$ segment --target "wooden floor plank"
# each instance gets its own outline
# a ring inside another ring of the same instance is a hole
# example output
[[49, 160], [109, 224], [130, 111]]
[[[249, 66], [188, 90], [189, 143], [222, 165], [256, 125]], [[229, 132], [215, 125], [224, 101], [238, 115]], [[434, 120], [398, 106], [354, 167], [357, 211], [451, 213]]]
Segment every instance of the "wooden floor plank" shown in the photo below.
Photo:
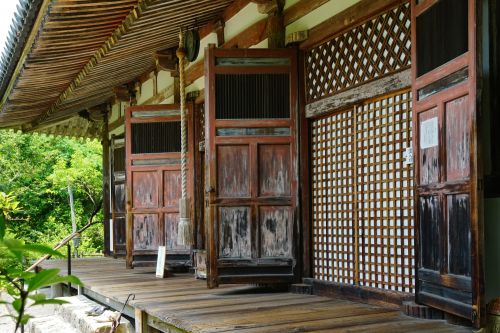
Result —
[[[192, 333], [261, 333], [306, 332], [324, 333], [329, 332], [413, 332], [417, 333], [426, 332], [472, 332], [467, 328], [450, 325], [442, 321], [421, 320], [404, 316], [397, 310], [343, 300], [309, 295], [302, 295], [283, 292], [272, 292], [253, 286], [231, 285], [222, 285], [216, 289], [207, 289], [206, 281], [194, 279], [191, 274], [175, 274], [164, 279], [157, 279], [152, 268], [125, 269], [125, 261], [108, 258], [73, 260], [72, 272], [84, 282], [85, 289], [121, 305], [130, 293], [135, 294], [135, 299], [129, 304], [175, 327]], [[43, 268], [60, 268], [63, 275], [66, 270], [66, 261], [49, 261], [43, 264]]]

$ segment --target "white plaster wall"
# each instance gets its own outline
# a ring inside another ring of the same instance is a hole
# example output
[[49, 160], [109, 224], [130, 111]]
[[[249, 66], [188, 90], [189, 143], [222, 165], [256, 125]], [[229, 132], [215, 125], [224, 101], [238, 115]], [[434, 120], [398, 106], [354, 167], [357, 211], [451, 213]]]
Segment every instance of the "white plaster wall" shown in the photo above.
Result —
[[[310, 29], [322, 22], [328, 19], [351, 6], [362, 0], [344, 0], [340, 1], [336, 0], [330, 0], [330, 1], [319, 7], [309, 13], [286, 27], [286, 35], [294, 32], [306, 30]], [[291, 0], [292, 3], [296, 0]]]
[[108, 118], [108, 122], [111, 123], [112, 123], [117, 120], [120, 116], [120, 104], [118, 103], [116, 103], [112, 105], [111, 112]]
[[111, 136], [114, 135], [118, 136], [119, 135], [123, 134], [125, 130], [125, 127], [126, 126], [122, 125], [118, 127], [112, 131], [109, 132], [109, 139], [111, 139]]
[[174, 83], [174, 79], [175, 78], [171, 77], [170, 72], [164, 71], [159, 71], [157, 75], [157, 87], [158, 91], [161, 91], [165, 89]]
[[151, 78], [141, 84], [141, 90], [139, 95], [137, 98], [137, 104], [140, 105], [144, 103], [144, 102], [155, 95], [157, 93], [154, 90], [154, 80], [155, 79]]
[[258, 7], [256, 3], [251, 3], [246, 6], [239, 12], [225, 23], [225, 27], [224, 32], [225, 36], [225, 40], [228, 41], [236, 36], [250, 26], [255, 23], [266, 17], [266, 15], [258, 13]]

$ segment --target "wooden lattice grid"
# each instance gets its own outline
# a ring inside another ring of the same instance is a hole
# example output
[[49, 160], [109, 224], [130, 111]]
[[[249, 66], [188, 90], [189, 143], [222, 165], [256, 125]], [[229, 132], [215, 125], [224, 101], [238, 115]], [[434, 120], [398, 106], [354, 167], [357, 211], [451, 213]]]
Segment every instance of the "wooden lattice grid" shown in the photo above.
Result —
[[306, 77], [306, 89], [307, 101], [311, 102], [353, 87], [379, 77], [411, 67], [410, 7], [409, 3], [405, 3], [383, 14], [333, 38], [333, 39], [313, 48], [308, 51], [305, 59]]
[[361, 233], [365, 236], [360, 243], [360, 285], [407, 292], [412, 292], [414, 287], [413, 272], [414, 253], [413, 248], [414, 229], [413, 216], [413, 165], [405, 163], [404, 150], [411, 145], [411, 92], [405, 91], [368, 102], [356, 108], [357, 125], [356, 138], [358, 157], [357, 170], [358, 220]]
[[354, 284], [355, 273], [354, 258], [355, 251], [354, 236], [354, 167], [354, 122], [352, 109], [315, 121], [312, 128], [313, 152], [313, 175], [314, 239], [314, 264], [316, 277], [323, 280]]
[[413, 241], [414, 237], [413, 200], [413, 165], [404, 163], [403, 151], [411, 145], [411, 92], [405, 91], [384, 96], [349, 109], [313, 121], [312, 141], [313, 201], [313, 246], [315, 279], [408, 292], [414, 292], [413, 266], [414, 256]]

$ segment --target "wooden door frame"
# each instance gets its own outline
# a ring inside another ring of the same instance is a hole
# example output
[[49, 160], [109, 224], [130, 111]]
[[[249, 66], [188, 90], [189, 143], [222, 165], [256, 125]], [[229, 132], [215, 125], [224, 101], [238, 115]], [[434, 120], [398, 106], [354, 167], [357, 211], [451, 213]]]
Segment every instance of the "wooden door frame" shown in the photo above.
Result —
[[[417, 57], [416, 24], [416, 17], [437, 3], [437, 0], [426, 0], [419, 4], [415, 0], [411, 0], [411, 7], [412, 69], [413, 121], [414, 132], [418, 123], [418, 110], [436, 105], [439, 118], [443, 111], [441, 110], [446, 100], [463, 95], [469, 95], [469, 107], [475, 111], [471, 115], [470, 178], [471, 258], [472, 275], [471, 273], [473, 310], [471, 320], [476, 327], [482, 326], [485, 320], [484, 287], [484, 233], [482, 208], [483, 188], [482, 184], [483, 180], [482, 170], [481, 143], [478, 125], [482, 106], [477, 98], [477, 91], [480, 85], [481, 63], [478, 59], [477, 51], [481, 49], [481, 31], [480, 27], [481, 9], [481, 1], [473, 0], [468, 0], [468, 48], [467, 52], [427, 73], [417, 77], [417, 70], [416, 61]], [[414, 135], [413, 140], [415, 168], [415, 210], [415, 254], [416, 300], [420, 303], [418, 292], [420, 284], [419, 278], [420, 258], [420, 217], [418, 204], [420, 180], [420, 167], [417, 167], [420, 159], [419, 140], [420, 135]], [[421, 101], [418, 100], [418, 90], [431, 82], [457, 71], [467, 65], [469, 77], [466, 82], [440, 92]], [[441, 162], [439, 173], [439, 183], [444, 182], [445, 172], [446, 150], [442, 149], [440, 144], [439, 158]], [[440, 128], [439, 139], [444, 144], [444, 131]], [[441, 238], [447, 236], [440, 234]], [[441, 102], [435, 102], [439, 98]]]
[[[130, 139], [131, 127], [132, 123], [136, 123], [168, 121], [180, 121], [180, 115], [172, 116], [150, 117], [145, 120], [144, 119], [132, 120], [132, 112], [137, 111], [151, 111], [174, 110], [180, 110], [180, 104], [160, 104], [156, 105], [152, 105], [130, 106], [125, 109], [125, 155], [126, 157], [125, 170], [127, 182], [126, 189], [126, 264], [127, 268], [133, 268], [134, 249], [133, 232], [132, 205], [132, 190], [130, 184], [132, 180], [132, 159], [133, 161]], [[193, 118], [192, 116], [194, 108], [192, 103], [186, 103], [187, 114], [188, 160], [188, 193], [189, 197], [194, 199], [193, 194], [193, 186], [194, 186], [192, 174], [194, 167], [194, 159], [189, 155], [194, 151], [193, 136]], [[139, 159], [152, 159], [177, 157], [180, 159], [181, 152], [173, 153], [135, 154]], [[195, 217], [194, 210], [194, 200], [191, 199], [189, 209], [191, 218]], [[171, 169], [169, 165], [157, 166], [157, 169], [163, 171]], [[158, 191], [163, 191], [163, 180], [158, 187]], [[159, 217], [160, 222], [164, 225], [164, 217]], [[134, 167], [135, 170], [142, 167]]]
[[[205, 100], [206, 141], [205, 166], [209, 170], [206, 179], [206, 191], [208, 195], [209, 208], [206, 214], [206, 221], [214, 221], [216, 214], [210, 203], [214, 202], [216, 198], [215, 192], [217, 171], [215, 167], [208, 167], [216, 165], [215, 156], [215, 150], [216, 126], [209, 126], [217, 123], [215, 112], [209, 112], [216, 109], [215, 98], [215, 73], [222, 73], [246, 74], [266, 72], [270, 74], [277, 73], [290, 74], [290, 119], [274, 120], [278, 124], [282, 123], [291, 128], [291, 137], [290, 144], [293, 148], [291, 156], [291, 178], [292, 204], [295, 208], [293, 230], [295, 234], [293, 239], [292, 257], [297, 261], [293, 268], [294, 276], [298, 277], [301, 273], [299, 270], [302, 260], [300, 253], [301, 246], [300, 242], [302, 235], [299, 186], [299, 148], [298, 128], [300, 111], [299, 107], [298, 80], [298, 63], [297, 50], [292, 56], [289, 49], [217, 49], [212, 43], [205, 51], [205, 85], [206, 89]], [[261, 65], [254, 68], [247, 66], [235, 66], [231, 68], [216, 69], [215, 59], [221, 57], [252, 57], [261, 58], [266, 56], [271, 57], [283, 57], [290, 58], [290, 64], [286, 66], [276, 66], [272, 69], [263, 70]], [[209, 288], [218, 287], [219, 281], [213, 277], [218, 277], [218, 249], [213, 240], [215, 236], [214, 229], [210, 223], [207, 227], [207, 284]], [[290, 281], [265, 278], [260, 280], [239, 278], [237, 283], [253, 283], [258, 282], [265, 283], [288, 282]], [[236, 121], [222, 119], [223, 125], [239, 127]], [[248, 123], [257, 124], [261, 123], [262, 119], [249, 119]], [[276, 137], [276, 142], [285, 140]], [[250, 179], [250, 182], [257, 182], [257, 179]]]

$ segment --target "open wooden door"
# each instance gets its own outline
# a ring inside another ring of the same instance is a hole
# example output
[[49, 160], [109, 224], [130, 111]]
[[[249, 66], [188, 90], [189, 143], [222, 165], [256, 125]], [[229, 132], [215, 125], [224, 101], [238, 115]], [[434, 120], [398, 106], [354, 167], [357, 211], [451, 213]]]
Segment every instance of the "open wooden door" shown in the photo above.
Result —
[[480, 203], [482, 196], [478, 158], [479, 152], [477, 128], [478, 118], [476, 95], [476, 0], [412, 0], [413, 76], [413, 99], [414, 115], [413, 119], [416, 174], [416, 212], [418, 259], [416, 301], [471, 321], [475, 325], [479, 327], [483, 311], [482, 298], [483, 275], [482, 270], [482, 241]]
[[[167, 254], [167, 265], [180, 264], [186, 263], [190, 258], [190, 249], [177, 244], [177, 227], [179, 220], [179, 199], [181, 195], [181, 170], [180, 109], [178, 105], [130, 106], [126, 112], [126, 160], [127, 182], [127, 267], [155, 265], [158, 246], [166, 246]], [[191, 154], [193, 153], [191, 127], [188, 123], [188, 164], [188, 192], [192, 198], [192, 172], [193, 168]], [[192, 112], [192, 106], [188, 105], [188, 120]]]
[[126, 253], [126, 209], [125, 204], [126, 186], [125, 163], [125, 140], [123, 136], [121, 137], [112, 136], [111, 141], [111, 183], [111, 190], [110, 188], [111, 198], [110, 203], [112, 224], [110, 229], [111, 231], [110, 239], [111, 239], [110, 249], [112, 249], [114, 257], [123, 257]]
[[297, 217], [297, 165], [296, 122], [297, 111], [296, 58], [294, 50], [228, 50], [209, 48], [206, 55], [206, 162], [208, 169], [206, 180], [209, 207], [208, 226], [208, 283], [211, 288], [221, 283], [286, 283], [294, 280], [296, 271], [296, 242], [298, 238]]

